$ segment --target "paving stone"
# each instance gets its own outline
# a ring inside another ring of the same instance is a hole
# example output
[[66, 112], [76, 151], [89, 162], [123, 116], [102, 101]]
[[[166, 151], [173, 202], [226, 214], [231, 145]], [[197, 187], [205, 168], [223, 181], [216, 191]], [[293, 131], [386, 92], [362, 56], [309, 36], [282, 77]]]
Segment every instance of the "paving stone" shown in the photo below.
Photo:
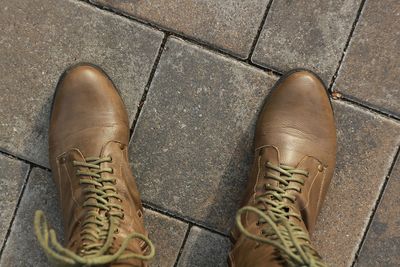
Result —
[[172, 38], [167, 41], [165, 50], [162, 56], [133, 136], [130, 146], [130, 156], [143, 199], [155, 206], [227, 232], [230, 227], [235, 213], [242, 198], [250, 162], [251, 148], [256, 115], [269, 89], [275, 81], [275, 77], [256, 69], [184, 42], [178, 39]]
[[[42, 209], [45, 213], [50, 225], [56, 229], [57, 235], [60, 241], [63, 242], [62, 225], [59, 213], [58, 198], [50, 173], [38, 168], [34, 168], [31, 173], [25, 192], [23, 196], [13, 225], [0, 262], [0, 267], [17, 266], [50, 266], [45, 255], [41, 250], [34, 234], [33, 224], [34, 212], [38, 209]], [[160, 214], [150, 210], [146, 210], [145, 216], [146, 224], [151, 238], [155, 243], [158, 255], [151, 266], [173, 266], [178, 254], [184, 238], [187, 228], [187, 224]]]
[[161, 214], [148, 209], [145, 209], [145, 222], [147, 229], [149, 232], [149, 238], [153, 241], [156, 248], [156, 257], [151, 262], [151, 267], [170, 267], [174, 266], [185, 236], [188, 226], [186, 223], [180, 221]]
[[334, 100], [334, 106], [338, 132], [338, 147], [336, 171], [317, 225], [317, 229], [314, 238], [316, 246], [327, 262], [329, 266], [351, 266], [353, 260], [367, 226], [373, 208], [377, 200], [382, 186], [396, 152], [397, 147], [400, 143], [400, 124], [346, 103]]
[[228, 254], [231, 244], [228, 238], [219, 235], [200, 228], [193, 226], [191, 230], [187, 239], [182, 253], [178, 263], [178, 267], [182, 267], [189, 266], [193, 267], [214, 266], [228, 266], [227, 262]]
[[44, 166], [47, 166], [47, 127], [51, 100], [53, 92], [59, 77], [65, 68], [74, 63], [85, 61], [94, 63], [104, 67], [121, 91], [132, 122], [163, 37], [162, 33], [115, 15], [97, 9], [76, 1], [56, 0], [16, 0], [14, 1], [3, 1], [0, 10], [0, 23], [2, 30], [0, 37], [0, 75], [2, 79], [0, 90], [2, 94], [0, 105], [0, 148]]
[[335, 89], [350, 97], [368, 104], [382, 110], [388, 111], [400, 117], [400, 90], [399, 86], [400, 82], [400, 63], [399, 59], [400, 55], [400, 15], [399, 2], [396, 0], [390, 0], [386, 1], [366, 1], [365, 7], [357, 26], [338, 76]]
[[158, 1], [154, 0], [139, 1], [133, 0], [89, 0], [92, 2], [116, 9], [145, 21], [151, 22], [160, 26], [212, 45], [237, 55], [243, 58], [247, 57], [249, 53], [254, 39], [260, 26], [266, 8], [270, 0], [205, 0], [201, 1], [185, 0], [181, 1], [171, 0]]
[[17, 266], [21, 267], [36, 266], [50, 266], [44, 253], [41, 249], [34, 233], [33, 221], [35, 210], [40, 209], [44, 211], [50, 225], [56, 230], [59, 241], [63, 241], [62, 228], [58, 207], [58, 201], [55, 187], [48, 172], [38, 168], [34, 168], [31, 173], [13, 224], [10, 235], [6, 243], [0, 262], [0, 267]]
[[259, 39], [252, 57], [252, 61], [261, 65], [284, 71], [294, 68], [302, 67], [310, 69], [320, 74], [326, 84], [329, 84], [331, 77], [334, 75], [353, 24], [355, 20], [361, 0], [322, 0], [318, 1], [300, 0], [294, 1], [275, 1], [273, 2]]
[[15, 159], [7, 157], [7, 156], [0, 154], [0, 187], [1, 191], [0, 198], [0, 209], [1, 213], [0, 220], [0, 247], [2, 247], [4, 241], [12, 219], [13, 214], [17, 204], [21, 190], [29, 169], [29, 165]]
[[400, 201], [400, 160], [399, 158], [392, 172], [382, 199], [376, 212], [359, 256], [356, 266], [392, 266], [394, 267], [399, 265], [400, 261], [400, 231], [400, 209], [399, 205]]

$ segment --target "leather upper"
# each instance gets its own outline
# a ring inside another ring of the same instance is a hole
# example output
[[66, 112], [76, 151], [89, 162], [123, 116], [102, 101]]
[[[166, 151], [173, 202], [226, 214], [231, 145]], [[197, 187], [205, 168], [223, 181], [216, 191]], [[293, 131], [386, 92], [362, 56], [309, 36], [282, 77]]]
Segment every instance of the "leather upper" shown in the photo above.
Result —
[[[81, 229], [84, 218], [88, 211], [94, 208], [82, 207], [85, 200], [84, 185], [80, 184], [81, 176], [77, 176], [77, 167], [73, 165], [74, 161], [85, 162], [85, 158], [92, 157], [112, 157], [111, 162], [103, 162], [101, 168], [112, 168], [112, 173], [102, 173], [102, 178], [112, 177], [116, 178], [115, 188], [123, 201], [111, 197], [111, 202], [123, 206], [124, 216], [119, 225], [112, 247], [108, 253], [114, 253], [119, 247], [125, 236], [133, 231], [147, 235], [143, 225], [143, 211], [138, 191], [129, 166], [127, 149], [129, 137], [129, 120], [123, 102], [112, 82], [105, 73], [95, 66], [82, 64], [71, 68], [64, 73], [58, 84], [53, 103], [49, 133], [49, 154], [54, 180], [59, 192], [61, 209], [63, 214], [66, 244], [68, 248], [78, 254], [83, 242], [89, 242], [86, 240], [82, 240]], [[128, 252], [143, 253], [143, 243], [132, 240], [128, 247]], [[126, 260], [122, 262], [116, 263], [111, 266], [145, 266], [144, 262], [137, 260]]]
[[[336, 134], [335, 123], [332, 108], [324, 85], [313, 73], [303, 70], [293, 71], [281, 78], [272, 90], [266, 100], [257, 122], [255, 137], [255, 149], [254, 160], [243, 205], [257, 206], [256, 196], [263, 193], [265, 184], [279, 186], [279, 182], [273, 179], [265, 178], [267, 170], [279, 176], [279, 173], [267, 168], [267, 162], [277, 165], [288, 165], [308, 172], [307, 178], [297, 173], [292, 177], [304, 179], [304, 183], [301, 187], [301, 193], [294, 190], [287, 190], [286, 194], [296, 197], [294, 203], [285, 199], [289, 209], [301, 214], [301, 220], [294, 217], [289, 217], [290, 221], [300, 226], [307, 232], [312, 233], [331, 179], [333, 175], [336, 158]], [[269, 262], [270, 265], [261, 265], [258, 258], [269, 257], [273, 254], [270, 246], [256, 247], [256, 242], [242, 236], [235, 226], [232, 232], [235, 245], [230, 255], [231, 266], [269, 266], [280, 265], [278, 258]], [[260, 229], [257, 225], [258, 217], [255, 213], [247, 213], [242, 216], [242, 224], [252, 233], [258, 234]], [[300, 186], [292, 181], [289, 185]], [[242, 259], [249, 258], [248, 262]], [[253, 255], [250, 259], [249, 254]]]

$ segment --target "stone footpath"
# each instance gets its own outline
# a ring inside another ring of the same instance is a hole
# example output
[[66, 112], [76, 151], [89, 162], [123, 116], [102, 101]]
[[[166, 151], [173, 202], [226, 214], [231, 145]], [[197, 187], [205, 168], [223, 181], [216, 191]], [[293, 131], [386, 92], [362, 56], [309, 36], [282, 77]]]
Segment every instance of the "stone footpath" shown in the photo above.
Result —
[[335, 112], [339, 145], [336, 171], [313, 239], [329, 266], [398, 266], [400, 262], [400, 158], [399, 154], [400, 136], [400, 6], [397, 0], [378, 1], [366, 0], [322, 0], [318, 1], [248, 0], [159, 1], [151, 0], [15, 0], [0, 2], [0, 174], [0, 266], [49, 266], [33, 235], [33, 214], [36, 209], [44, 209], [52, 225], [62, 233], [56, 193], [48, 166], [47, 135], [50, 104], [57, 80], [67, 66], [82, 61], [91, 62], [103, 67], [120, 89], [130, 117], [133, 135], [130, 144], [130, 159], [146, 209], [146, 224], [159, 252], [151, 266], [225, 266], [229, 246], [228, 233], [243, 192], [250, 164], [254, 125], [260, 106], [274, 83], [284, 72], [292, 68], [303, 67], [319, 73], [329, 89]]

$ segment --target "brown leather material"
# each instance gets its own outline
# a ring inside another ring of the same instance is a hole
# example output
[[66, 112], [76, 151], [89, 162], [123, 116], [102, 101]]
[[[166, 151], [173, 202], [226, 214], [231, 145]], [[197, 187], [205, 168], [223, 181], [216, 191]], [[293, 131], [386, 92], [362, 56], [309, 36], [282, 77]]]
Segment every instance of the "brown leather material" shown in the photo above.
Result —
[[[293, 70], [280, 79], [270, 93], [266, 100], [257, 122], [255, 136], [255, 149], [254, 160], [247, 187], [243, 205], [257, 206], [255, 198], [262, 191], [263, 185], [268, 184], [280, 186], [276, 180], [265, 178], [266, 166], [267, 161], [276, 165], [284, 164], [309, 172], [300, 193], [294, 190], [289, 190], [285, 192], [296, 197], [295, 203], [285, 200], [290, 209], [301, 215], [301, 220], [294, 217], [289, 217], [290, 221], [301, 227], [310, 234], [314, 231], [316, 221], [326, 195], [334, 170], [336, 159], [336, 130], [333, 112], [326, 89], [320, 79], [314, 74], [305, 70]], [[258, 260], [272, 254], [274, 248], [268, 245], [257, 246], [257, 242], [245, 238], [235, 226], [232, 231], [232, 237], [234, 241], [234, 245], [230, 255], [230, 266], [274, 266], [279, 263], [279, 258], [262, 261]], [[261, 229], [257, 226], [258, 216], [253, 213], [245, 213], [241, 218], [244, 227], [253, 234], [257, 234]]]
[[[54, 96], [49, 133], [49, 154], [51, 167], [55, 183], [58, 189], [65, 230], [66, 247], [79, 254], [83, 242], [81, 234], [81, 225], [90, 207], [82, 207], [85, 200], [84, 185], [80, 184], [81, 176], [77, 176], [77, 168], [84, 169], [73, 165], [73, 161], [85, 162], [85, 158], [110, 156], [113, 161], [101, 163], [102, 168], [112, 167], [113, 173], [101, 173], [102, 178], [113, 177], [117, 179], [115, 185], [118, 193], [122, 200], [111, 198], [110, 202], [121, 205], [124, 211], [124, 217], [121, 221], [112, 247], [108, 253], [112, 253], [116, 251], [127, 234], [136, 232], [147, 235], [143, 222], [143, 210], [139, 194], [128, 161], [129, 123], [127, 113], [121, 98], [112, 82], [102, 70], [95, 66], [88, 64], [81, 64], [68, 69], [60, 79]], [[144, 253], [143, 244], [136, 240], [131, 240], [126, 252]], [[148, 266], [144, 262], [134, 259], [116, 263], [111, 266]]]

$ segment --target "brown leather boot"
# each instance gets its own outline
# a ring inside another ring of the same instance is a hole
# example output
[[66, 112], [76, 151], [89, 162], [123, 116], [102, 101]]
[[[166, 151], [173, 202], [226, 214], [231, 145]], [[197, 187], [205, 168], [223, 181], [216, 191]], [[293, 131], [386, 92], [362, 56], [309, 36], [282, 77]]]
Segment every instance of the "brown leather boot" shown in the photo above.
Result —
[[49, 133], [49, 157], [54, 180], [59, 192], [61, 209], [64, 222], [66, 248], [62, 247], [56, 240], [54, 229], [49, 230], [42, 212], [38, 210], [35, 215], [35, 231], [39, 241], [51, 262], [57, 266], [147, 266], [144, 260], [152, 258], [154, 254], [154, 247], [147, 237], [147, 233], [143, 224], [143, 210], [139, 194], [129, 166], [127, 148], [129, 137], [129, 126], [128, 117], [123, 103], [113, 83], [103, 71], [97, 67], [89, 64], [81, 64], [68, 69], [60, 79], [54, 96]]
[[238, 212], [236, 218], [236, 225], [231, 233], [234, 244], [229, 256], [230, 266], [250, 266], [254, 267], [267, 266], [325, 266], [320, 257], [310, 243], [309, 235], [314, 229], [317, 217], [320, 210], [334, 171], [336, 156], [336, 133], [333, 113], [326, 90], [322, 82], [314, 74], [304, 70], [294, 70], [280, 79], [267, 98], [257, 123], [255, 138], [255, 158], [247, 189], [244, 205]]

